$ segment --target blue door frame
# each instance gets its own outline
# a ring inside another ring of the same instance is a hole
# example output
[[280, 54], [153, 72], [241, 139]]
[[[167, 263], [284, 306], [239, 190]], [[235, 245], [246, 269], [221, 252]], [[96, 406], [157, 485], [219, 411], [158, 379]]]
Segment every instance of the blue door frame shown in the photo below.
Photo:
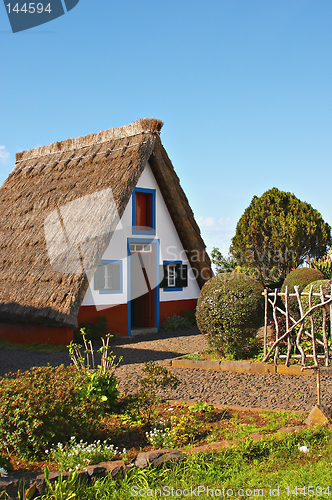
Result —
[[130, 244], [134, 243], [143, 244], [150, 244], [154, 245], [154, 280], [155, 284], [154, 291], [154, 312], [155, 326], [159, 332], [160, 326], [160, 290], [159, 283], [160, 285], [159, 268], [159, 246], [160, 244], [159, 239], [143, 238], [128, 238], [127, 241], [127, 307], [127, 320], [128, 336], [131, 336], [131, 285], [130, 250]]

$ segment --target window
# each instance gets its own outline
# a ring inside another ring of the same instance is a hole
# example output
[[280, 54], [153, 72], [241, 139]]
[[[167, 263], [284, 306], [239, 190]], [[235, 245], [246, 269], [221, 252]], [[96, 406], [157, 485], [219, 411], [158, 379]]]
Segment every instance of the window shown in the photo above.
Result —
[[161, 269], [161, 279], [160, 288], [164, 289], [164, 291], [182, 291], [183, 288], [188, 286], [188, 266], [181, 263], [181, 261], [164, 261], [163, 265]]
[[155, 234], [155, 195], [156, 191], [152, 189], [136, 188], [133, 193], [132, 223], [133, 229], [133, 234]]
[[134, 253], [135, 252], [150, 253], [152, 250], [152, 248], [150, 244], [130, 244], [130, 252]]
[[101, 261], [94, 275], [94, 290], [99, 290], [99, 294], [116, 293], [122, 293], [122, 261]]

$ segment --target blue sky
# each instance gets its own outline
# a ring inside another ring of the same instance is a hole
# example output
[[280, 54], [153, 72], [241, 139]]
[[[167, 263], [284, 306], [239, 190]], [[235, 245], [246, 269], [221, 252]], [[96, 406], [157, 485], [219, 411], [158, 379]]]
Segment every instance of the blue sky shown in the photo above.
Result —
[[185, 0], [141, 0], [80, 0], [79, 4], [65, 15], [39, 27], [12, 34], [4, 5], [0, 3], [0, 183], [4, 181], [14, 166], [16, 152], [57, 141], [127, 124], [141, 117], [154, 117], [164, 121], [161, 138], [184, 188], [209, 250], [216, 245], [226, 254], [237, 222], [253, 197], [273, 187], [292, 192], [303, 201], [310, 203], [332, 226], [332, 207], [330, 189], [332, 146], [332, 0]]

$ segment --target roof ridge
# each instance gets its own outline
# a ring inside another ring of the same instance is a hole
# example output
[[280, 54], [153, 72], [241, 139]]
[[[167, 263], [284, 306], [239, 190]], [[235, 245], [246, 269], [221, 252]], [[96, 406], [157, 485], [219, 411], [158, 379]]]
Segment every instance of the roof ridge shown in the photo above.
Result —
[[[48, 145], [24, 151], [16, 154], [16, 164], [25, 161], [39, 158], [53, 154], [69, 152], [88, 147], [102, 144], [114, 140], [118, 140], [132, 137], [144, 134], [159, 134], [164, 122], [160, 120], [147, 118], [145, 119], [140, 119], [126, 126], [108, 129], [101, 132], [78, 137], [73, 139], [69, 139], [59, 142], [55, 142]], [[69, 149], [63, 149], [67, 147]]]

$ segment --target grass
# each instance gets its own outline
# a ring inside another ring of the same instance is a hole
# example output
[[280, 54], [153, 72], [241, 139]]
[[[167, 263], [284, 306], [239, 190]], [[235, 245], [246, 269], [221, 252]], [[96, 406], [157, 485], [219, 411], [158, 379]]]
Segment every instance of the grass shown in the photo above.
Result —
[[68, 351], [67, 347], [63, 345], [43, 344], [38, 343], [26, 344], [19, 344], [15, 343], [5, 340], [0, 340], [0, 350], [9, 349], [13, 349], [29, 351], [45, 351], [49, 353], [63, 352]]
[[[314, 498], [327, 498], [331, 495], [332, 473], [331, 463], [332, 459], [331, 433], [327, 428], [308, 429], [296, 434], [278, 435], [256, 442], [248, 440], [236, 447], [218, 452], [189, 455], [179, 462], [163, 464], [160, 468], [132, 469], [124, 476], [120, 475], [114, 479], [108, 477], [97, 479], [91, 486], [81, 485], [75, 488], [76, 498], [90, 500], [112, 500], [137, 498], [195, 496], [204, 499], [219, 496], [223, 498], [236, 498], [243, 497], [250, 499], [258, 496], [269, 497], [277, 496], [280, 500], [298, 497], [305, 499]], [[48, 494], [42, 500], [67, 498]], [[299, 449], [300, 444], [309, 447], [309, 453], [302, 453]]]

